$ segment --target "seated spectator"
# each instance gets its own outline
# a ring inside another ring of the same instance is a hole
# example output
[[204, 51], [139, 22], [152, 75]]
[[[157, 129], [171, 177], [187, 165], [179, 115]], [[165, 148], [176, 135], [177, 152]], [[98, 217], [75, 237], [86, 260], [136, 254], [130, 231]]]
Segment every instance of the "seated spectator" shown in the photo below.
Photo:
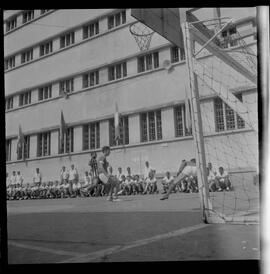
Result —
[[135, 175], [134, 177], [133, 175], [133, 180], [135, 187], [136, 194], [140, 194], [144, 192], [143, 191], [144, 187], [143, 189], [142, 179], [141, 181], [139, 175]]
[[70, 189], [69, 184], [66, 180], [66, 182], [64, 182], [63, 187], [64, 196], [63, 197], [65, 198], [73, 196], [72, 195], [72, 193], [70, 193]]
[[209, 191], [212, 192], [216, 191], [217, 189], [217, 183], [216, 176], [215, 176], [213, 171], [209, 169], [209, 165], [206, 170], [207, 170], [207, 178], [209, 187]]
[[125, 179], [126, 181], [125, 175], [122, 174], [120, 179], [119, 182], [119, 190], [118, 195], [125, 195]]
[[197, 177], [195, 176], [187, 176], [186, 178], [187, 184], [187, 188], [186, 192], [190, 193], [197, 192], [198, 192], [198, 188]]
[[46, 184], [45, 182], [42, 182], [39, 188], [39, 198], [43, 199], [46, 198], [47, 189]]
[[161, 194], [165, 194], [166, 193], [168, 189], [170, 184], [173, 182], [174, 178], [175, 177], [171, 176], [169, 171], [167, 171], [165, 176], [162, 180], [163, 193]]
[[26, 186], [26, 190], [25, 191], [26, 195], [26, 199], [31, 199], [32, 194], [31, 187], [30, 183], [27, 183]]
[[88, 197], [92, 195], [93, 195], [94, 191], [94, 189], [93, 187], [90, 192], [90, 189], [92, 184], [91, 183], [91, 177], [89, 175], [88, 171], [85, 171], [85, 174], [83, 180], [84, 180], [81, 186], [80, 191], [80, 196], [83, 197]]
[[144, 192], [145, 195], [148, 191], [149, 194], [159, 193], [157, 186], [157, 181], [154, 175], [155, 174], [154, 171], [152, 171], [149, 173], [149, 177], [146, 181], [146, 193]]
[[69, 175], [68, 171], [67, 171], [65, 166], [63, 166], [60, 172], [60, 184], [64, 184], [67, 180], [68, 182], [69, 176]]
[[216, 175], [218, 191], [227, 190], [228, 192], [231, 188], [231, 182], [228, 174], [224, 169], [223, 167], [219, 167], [219, 169]]
[[56, 180], [55, 179], [54, 184], [55, 198], [61, 198], [61, 196], [60, 183]]
[[132, 191], [132, 180], [130, 175], [127, 175], [126, 178], [124, 185], [124, 193], [127, 195], [131, 195]]
[[75, 197], [80, 197], [81, 183], [78, 181], [76, 181], [73, 186], [74, 193]]

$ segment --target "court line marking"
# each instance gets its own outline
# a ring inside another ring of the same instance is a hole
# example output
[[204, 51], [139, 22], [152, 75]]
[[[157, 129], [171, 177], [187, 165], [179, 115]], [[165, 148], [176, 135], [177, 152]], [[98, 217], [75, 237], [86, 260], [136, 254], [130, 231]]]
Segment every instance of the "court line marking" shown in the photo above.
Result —
[[164, 234], [160, 234], [149, 238], [144, 239], [131, 242], [124, 245], [119, 245], [109, 248], [77, 256], [75, 256], [72, 258], [68, 259], [58, 262], [59, 263], [81, 263], [95, 261], [102, 261], [103, 257], [124, 251], [128, 249], [145, 245], [158, 241], [178, 236], [181, 236], [186, 234], [206, 227], [210, 224], [206, 224], [202, 223], [204, 224], [199, 224], [192, 226], [187, 227], [177, 230], [169, 232]]
[[75, 256], [79, 256], [83, 255], [83, 253], [73, 252], [68, 251], [60, 250], [53, 249], [39, 246], [35, 246], [27, 244], [19, 243], [15, 241], [9, 240], [8, 242], [8, 246], [9, 245], [17, 247], [21, 247], [22, 248], [35, 250], [37, 251], [50, 253], [58, 255]]

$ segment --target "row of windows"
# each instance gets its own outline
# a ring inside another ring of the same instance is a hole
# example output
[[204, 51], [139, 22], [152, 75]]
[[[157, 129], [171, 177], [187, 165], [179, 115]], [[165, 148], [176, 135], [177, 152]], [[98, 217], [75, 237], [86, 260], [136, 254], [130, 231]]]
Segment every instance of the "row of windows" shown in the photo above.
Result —
[[[27, 10], [23, 12], [22, 11], [21, 17], [22, 15], [22, 24], [24, 24], [32, 20], [33, 20], [35, 15], [34, 10]], [[6, 21], [6, 32], [8, 32], [16, 28], [17, 28], [17, 20], [19, 15], [17, 15]], [[47, 10], [40, 10], [40, 15], [46, 14], [45, 13], [50, 11], [50, 9], [45, 9]]]
[[[138, 73], [148, 70], [154, 69], [159, 67], [159, 52], [155, 52], [146, 55], [138, 57], [138, 67], [137, 69]], [[126, 77], [127, 75], [127, 62], [123, 62], [118, 64], [114, 65], [108, 67], [108, 81], [111, 81]], [[91, 87], [100, 84], [99, 77], [99, 69], [94, 71], [88, 72], [82, 75], [82, 88]], [[74, 78], [70, 78], [59, 82], [59, 95], [70, 93], [74, 91]], [[52, 97], [52, 84], [50, 84], [45, 87], [38, 88], [38, 100], [40, 101], [48, 99]], [[19, 106], [30, 104], [32, 100], [25, 100], [20, 99], [25, 103], [19, 103]], [[25, 63], [31, 56], [27, 51], [24, 56]], [[8, 110], [13, 108], [13, 104], [7, 108], [5, 109]], [[25, 97], [25, 92], [19, 95], [21, 97]], [[13, 96], [6, 98], [6, 103], [9, 99]], [[27, 90], [27, 94], [32, 92]], [[153, 66], [149, 65], [153, 62]], [[31, 95], [30, 93], [30, 99]]]
[[[126, 23], [126, 12], [125, 10], [108, 17], [108, 29], [112, 29], [112, 28], [122, 24]], [[82, 38], [83, 40], [93, 36], [99, 34], [99, 20], [94, 22], [83, 26], [83, 31]], [[73, 31], [60, 36], [60, 49], [71, 45], [75, 43], [75, 32]], [[53, 52], [53, 40], [51, 40], [39, 45], [39, 57], [49, 54]], [[33, 60], [33, 47], [25, 52], [21, 53], [21, 64]], [[11, 56], [13, 57], [9, 57], [4, 61], [7, 61], [7, 65], [5, 65], [5, 70], [11, 69], [11, 68], [15, 67], [15, 56]], [[33, 10], [31, 11], [27, 11], [23, 13], [23, 17], [26, 22], [33, 19]], [[9, 28], [14, 25], [13, 20], [17, 21], [13, 19], [7, 22], [7, 27], [9, 24]], [[13, 58], [12, 65], [9, 65], [8, 59]], [[50, 10], [41, 10], [43, 13], [42, 14]], [[26, 57], [26, 54], [30, 55]]]
[[[232, 109], [219, 98], [215, 98], [214, 101], [215, 117], [216, 131], [220, 132], [228, 130], [232, 130], [245, 128], [245, 121], [237, 115]], [[162, 140], [162, 116], [161, 110], [155, 110], [153, 111], [145, 112], [140, 114], [140, 141], [145, 142], [158, 140]], [[100, 148], [100, 122], [94, 122], [82, 126], [82, 151]], [[110, 146], [123, 145], [129, 145], [129, 121], [128, 116], [120, 117], [119, 125], [120, 137], [117, 144], [116, 139], [115, 127], [113, 118], [109, 120], [109, 142]], [[181, 105], [174, 107], [174, 115], [175, 137], [179, 137], [190, 136], [191, 134], [187, 129], [185, 114], [185, 105], [181, 103]], [[58, 140], [59, 154], [74, 152], [74, 128], [69, 126], [62, 139], [59, 131]], [[37, 157], [48, 156], [51, 154], [51, 133], [48, 132], [37, 134]], [[30, 137], [25, 135], [25, 144], [17, 154], [17, 159], [21, 160], [24, 154], [24, 159], [29, 158], [30, 142]], [[11, 139], [6, 140], [6, 162], [11, 160]], [[243, 96], [240, 95], [237, 97], [241, 100]]]

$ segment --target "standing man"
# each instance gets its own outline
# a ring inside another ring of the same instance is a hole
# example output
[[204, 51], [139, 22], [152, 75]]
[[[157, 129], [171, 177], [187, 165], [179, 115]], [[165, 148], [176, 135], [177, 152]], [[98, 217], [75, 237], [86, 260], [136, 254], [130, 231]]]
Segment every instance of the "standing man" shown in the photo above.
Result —
[[35, 186], [40, 186], [40, 185], [42, 182], [42, 174], [40, 172], [39, 168], [36, 168], [36, 171], [33, 177], [33, 182]]
[[[109, 185], [110, 187], [108, 201], [119, 201], [117, 194], [119, 190], [119, 183], [118, 179], [114, 177], [109, 175], [108, 170], [109, 163], [108, 162], [106, 158], [106, 157], [110, 155], [110, 147], [108, 146], [104, 146], [102, 149], [102, 155], [99, 157], [97, 162], [98, 166], [99, 179], [101, 180], [104, 185], [110, 184]], [[115, 194], [113, 198], [113, 192], [115, 188]]]
[[71, 168], [69, 171], [69, 191], [73, 196], [73, 186], [75, 186], [76, 182], [77, 184], [78, 178], [78, 172], [76, 168], [74, 167], [74, 163], [73, 165], [72, 163]]
[[188, 177], [191, 176], [196, 177], [197, 175], [196, 161], [195, 159], [191, 159], [190, 161], [183, 160], [180, 166], [178, 171], [177, 176], [171, 184], [166, 194], [164, 194], [160, 200], [163, 200], [168, 199], [171, 192], [177, 184], [178, 184], [184, 179], [188, 176]]
[[16, 173], [17, 172], [13, 171], [11, 177], [10, 175], [10, 179], [9, 182], [10, 180], [10, 185], [16, 186], [14, 185], [16, 185], [16, 181], [17, 177], [16, 178]]
[[65, 166], [63, 166], [60, 173], [60, 184], [66, 184], [64, 183], [68, 182], [69, 175], [68, 171], [67, 171]]
[[92, 152], [91, 155], [91, 159], [89, 160], [90, 172], [91, 177], [92, 185], [95, 189], [95, 197], [100, 196], [104, 186], [101, 184], [98, 175], [98, 171], [97, 156], [96, 152]]
[[23, 183], [23, 179], [24, 180], [22, 175], [21, 175], [20, 171], [17, 171], [16, 181], [18, 185], [19, 183], [21, 187]]

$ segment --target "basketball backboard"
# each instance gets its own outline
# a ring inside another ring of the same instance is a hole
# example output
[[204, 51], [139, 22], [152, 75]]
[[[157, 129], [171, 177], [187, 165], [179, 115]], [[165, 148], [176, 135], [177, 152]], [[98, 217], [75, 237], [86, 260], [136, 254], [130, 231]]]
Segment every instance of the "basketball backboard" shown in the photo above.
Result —
[[[183, 34], [181, 27], [181, 21], [185, 20], [185, 12], [189, 8], [184, 8], [180, 10], [179, 8], [143, 8], [139, 9], [131, 9], [131, 15], [144, 24], [155, 31], [180, 48], [184, 48]], [[180, 20], [180, 15], [181, 17], [182, 20]]]

